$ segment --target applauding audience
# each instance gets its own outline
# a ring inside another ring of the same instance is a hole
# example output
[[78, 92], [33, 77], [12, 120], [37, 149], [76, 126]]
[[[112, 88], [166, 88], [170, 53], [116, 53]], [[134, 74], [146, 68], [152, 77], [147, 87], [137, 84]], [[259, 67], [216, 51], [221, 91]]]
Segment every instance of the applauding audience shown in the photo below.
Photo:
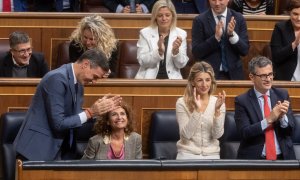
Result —
[[176, 13], [175, 8], [171, 1], [167, 0], [160, 0], [155, 3], [153, 7], [151, 21], [151, 25], [145, 28], [140, 31], [140, 36], [137, 45], [138, 49], [137, 52], [137, 58], [140, 65], [138, 72], [135, 77], [137, 79], [182, 79], [180, 69], [184, 67], [188, 61], [187, 52], [187, 45], [186, 41], [187, 33], [183, 30], [176, 27], [177, 17]]
[[195, 58], [199, 60], [206, 60], [210, 64], [211, 64], [216, 74], [216, 79], [228, 79], [235, 80], [244, 79], [243, 65], [240, 56], [244, 56], [248, 54], [249, 47], [249, 43], [246, 22], [243, 16], [235, 11], [228, 8], [227, 7], [229, 0], [209, 0], [209, 2], [211, 9], [197, 16], [194, 20], [192, 30], [192, 51]]
[[216, 82], [213, 69], [207, 62], [198, 62], [192, 66], [185, 91], [184, 96], [178, 99], [176, 105], [176, 115], [179, 125], [180, 139], [177, 143], [178, 154], [177, 155], [177, 159], [220, 159], [220, 148], [218, 139], [222, 136], [224, 131], [225, 107], [225, 91], [217, 95], [217, 97], [211, 95], [216, 88]]
[[299, 19], [300, 13], [300, 0], [291, 0], [287, 10], [290, 16], [290, 19], [276, 23], [272, 36], [270, 44], [272, 53], [272, 59], [275, 73], [276, 73], [275, 79], [280, 80], [296, 81], [300, 81], [300, 54], [299, 56], [300, 48], [299, 44], [300, 42], [300, 23]]

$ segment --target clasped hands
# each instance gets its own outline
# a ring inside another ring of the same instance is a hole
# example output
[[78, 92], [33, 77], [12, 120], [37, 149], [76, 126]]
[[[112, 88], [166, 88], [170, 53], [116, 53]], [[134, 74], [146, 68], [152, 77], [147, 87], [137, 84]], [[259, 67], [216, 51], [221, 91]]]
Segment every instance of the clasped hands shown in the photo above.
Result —
[[[180, 47], [182, 43], [182, 38], [180, 36], [176, 36], [178, 37], [173, 41], [172, 48], [172, 53], [173, 55], [177, 55], [179, 52], [179, 47]], [[162, 56], [164, 54], [165, 50], [164, 40], [165, 36], [161, 35], [159, 36], [158, 45], [158, 51], [160, 56]]]
[[277, 103], [273, 109], [272, 110], [270, 114], [266, 119], [269, 125], [270, 124], [271, 124], [279, 120], [285, 115], [287, 114], [289, 107], [289, 103], [290, 105], [289, 101], [285, 100], [283, 102], [279, 101]]
[[[218, 41], [220, 41], [223, 34], [224, 28], [224, 22], [221, 20], [216, 24], [215, 37]], [[234, 31], [235, 25], [236, 27], [236, 22], [234, 18], [234, 17], [233, 15], [228, 23], [227, 28], [227, 34], [228, 36], [232, 36]]]
[[122, 101], [122, 97], [119, 96], [121, 95], [110, 96], [112, 95], [108, 94], [104, 96], [95, 101], [95, 103], [86, 111], [88, 111], [87, 115], [88, 114], [92, 117], [87, 117], [89, 118], [99, 116], [104, 114], [117, 108], [119, 108]]

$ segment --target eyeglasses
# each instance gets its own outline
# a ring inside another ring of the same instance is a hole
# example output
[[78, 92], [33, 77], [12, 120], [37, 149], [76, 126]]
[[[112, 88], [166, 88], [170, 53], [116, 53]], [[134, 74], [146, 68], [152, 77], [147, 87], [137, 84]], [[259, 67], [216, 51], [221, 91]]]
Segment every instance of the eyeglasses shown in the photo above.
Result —
[[32, 49], [33, 49], [31, 46], [30, 48], [18, 50], [14, 49], [13, 50], [17, 52], [18, 53], [20, 54], [18, 55], [25, 55], [26, 51], [28, 54], [32, 53]]
[[267, 78], [271, 78], [270, 79], [274, 78], [275, 74], [272, 72], [268, 74], [259, 74], [261, 75], [257, 74], [253, 74], [256, 76], [260, 77], [261, 80], [267, 80]]

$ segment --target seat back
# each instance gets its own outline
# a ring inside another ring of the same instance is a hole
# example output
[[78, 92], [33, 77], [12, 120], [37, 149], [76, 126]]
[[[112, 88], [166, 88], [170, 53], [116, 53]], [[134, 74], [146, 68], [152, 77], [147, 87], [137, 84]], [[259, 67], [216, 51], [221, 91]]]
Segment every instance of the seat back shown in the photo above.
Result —
[[137, 40], [122, 40], [120, 43], [120, 47], [119, 66], [119, 78], [134, 78], [140, 66], [137, 59]]
[[220, 139], [220, 146], [221, 150], [220, 151], [220, 155], [221, 159], [236, 159], [237, 157], [237, 153], [240, 143], [240, 136], [238, 132], [237, 131], [236, 125], [234, 117], [234, 113], [233, 111], [230, 111], [226, 112], [224, 128], [224, 132], [223, 136]]
[[15, 179], [15, 169], [16, 153], [14, 148], [13, 145], [14, 140], [18, 132], [23, 120], [25, 119], [26, 113], [27, 112], [8, 112], [1, 115], [1, 121], [0, 129], [1, 133], [1, 141], [2, 161], [2, 165], [3, 169], [4, 177], [5, 180], [11, 180]]
[[150, 158], [155, 159], [176, 159], [177, 153], [177, 148], [176, 144], [179, 139], [179, 128], [178, 123], [176, 118], [176, 114], [175, 110], [166, 110], [162, 111], [157, 111], [152, 114], [149, 135]]
[[2, 54], [10, 50], [9, 41], [8, 39], [0, 39], [0, 54]]
[[57, 68], [64, 64], [66, 64], [70, 62], [69, 53], [69, 49], [70, 41], [65, 41], [63, 42], [58, 45], [57, 54], [57, 60], [55, 66], [54, 64], [54, 68]]
[[293, 137], [293, 144], [296, 157], [296, 159], [300, 160], [300, 114], [294, 114], [295, 122], [295, 127]]

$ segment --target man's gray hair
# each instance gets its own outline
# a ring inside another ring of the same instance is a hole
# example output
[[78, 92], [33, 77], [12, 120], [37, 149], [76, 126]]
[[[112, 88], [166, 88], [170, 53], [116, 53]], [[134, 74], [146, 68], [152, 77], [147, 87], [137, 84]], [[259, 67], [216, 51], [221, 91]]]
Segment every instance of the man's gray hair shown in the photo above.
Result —
[[272, 67], [272, 61], [268, 58], [264, 56], [256, 56], [255, 58], [254, 56], [248, 64], [248, 69], [251, 74], [256, 74], [255, 69], [256, 67], [261, 68], [268, 66], [266, 65], [271, 65]]

